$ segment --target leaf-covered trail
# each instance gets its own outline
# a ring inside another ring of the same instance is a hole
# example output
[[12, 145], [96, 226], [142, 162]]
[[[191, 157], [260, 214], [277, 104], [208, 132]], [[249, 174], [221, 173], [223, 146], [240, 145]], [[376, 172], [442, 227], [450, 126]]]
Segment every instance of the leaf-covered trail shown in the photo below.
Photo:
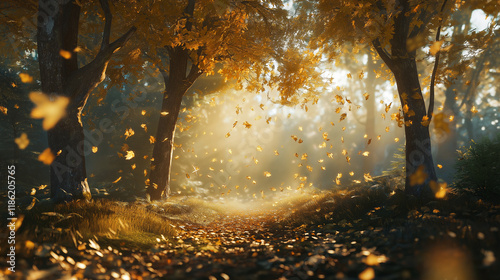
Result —
[[[214, 213], [205, 219], [204, 215], [197, 216], [196, 222], [179, 219], [171, 221], [177, 235], [170, 239], [158, 239], [158, 246], [152, 249], [130, 249], [123, 244], [111, 247], [98, 240], [80, 248], [64, 247], [59, 244], [43, 244], [33, 251], [31, 256], [18, 262], [20, 272], [8, 278], [18, 279], [69, 279], [73, 276], [79, 279], [281, 279], [424, 279], [453, 277], [457, 279], [493, 279], [498, 271], [495, 264], [499, 249], [497, 236], [499, 211], [498, 207], [487, 212], [471, 212], [472, 215], [461, 218], [444, 211], [432, 210], [428, 207], [410, 211], [408, 215], [396, 217], [392, 215], [394, 209], [382, 207], [370, 208], [355, 220], [340, 214], [331, 217], [332, 211], [357, 208], [358, 202], [351, 208], [337, 202], [334, 207], [327, 203], [301, 210], [284, 207], [271, 209], [254, 209], [237, 213], [233, 211]], [[289, 222], [295, 210], [303, 220], [316, 223]], [[325, 219], [318, 223], [316, 215], [324, 215]], [[350, 203], [355, 198], [347, 198]], [[475, 217], [474, 221], [467, 217]]]

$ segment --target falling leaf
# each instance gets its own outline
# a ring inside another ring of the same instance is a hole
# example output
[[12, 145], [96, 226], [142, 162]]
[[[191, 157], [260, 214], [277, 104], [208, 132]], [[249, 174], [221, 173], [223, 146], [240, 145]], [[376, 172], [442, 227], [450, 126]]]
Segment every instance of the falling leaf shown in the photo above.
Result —
[[428, 116], [426, 115], [425, 114], [422, 118], [421, 125], [427, 127], [429, 125], [430, 121]]
[[15, 139], [15, 143], [18, 145], [19, 149], [23, 150], [24, 149], [28, 146], [30, 141], [29, 140], [26, 133], [22, 133], [21, 136]]
[[122, 179], [122, 177], [117, 178], [115, 181], [111, 182], [113, 183], [116, 183]]
[[155, 143], [155, 137], [151, 135], [150, 134], [149, 141], [151, 144]]
[[60, 56], [64, 58], [65, 59], [70, 59], [72, 56], [71, 52], [70, 52], [66, 50], [61, 49], [59, 52]]
[[46, 95], [40, 92], [31, 92], [29, 95], [30, 100], [34, 103], [36, 107], [32, 109], [30, 116], [35, 119], [43, 119], [42, 126], [44, 130], [48, 130], [55, 126], [60, 119], [65, 116], [66, 112], [66, 108], [69, 103], [69, 99], [67, 97], [57, 96], [54, 98], [50, 98]]
[[146, 114], [146, 110], [142, 110], [141, 113], [141, 115], [145, 115]]
[[373, 181], [372, 176], [368, 173], [364, 173], [364, 180], [367, 182]]
[[128, 160], [129, 160], [135, 157], [135, 153], [132, 151], [126, 151], [125, 159]]
[[433, 42], [429, 49], [430, 54], [434, 56], [435, 55], [436, 55], [439, 50], [440, 50], [442, 45], [444, 42], [444, 40], [439, 40], [441, 41], [437, 41]]
[[261, 146], [260, 145], [256, 147], [257, 151], [262, 152], [263, 150]]
[[424, 183], [428, 176], [429, 175], [425, 172], [425, 168], [424, 165], [420, 165], [414, 173], [410, 175], [409, 180], [409, 182], [410, 186], [421, 185]]
[[366, 151], [362, 153], [363, 156], [368, 157], [369, 155], [369, 151]]
[[93, 146], [92, 148], [92, 152], [95, 153], [97, 153], [98, 149], [98, 147], [97, 146]]
[[159, 114], [161, 114], [161, 116], [165, 116], [169, 114], [169, 112], [163, 111]]
[[277, 157], [279, 154], [278, 150], [275, 150], [274, 153]]
[[369, 100], [368, 99], [370, 95], [368, 93], [364, 93], [363, 95], [365, 98], [365, 100]]
[[252, 125], [246, 121], [242, 124], [246, 127], [244, 128], [248, 128], [247, 129], [251, 128]]
[[225, 138], [226, 138], [230, 137], [230, 133], [228, 133], [230, 132], [226, 133]]
[[55, 155], [52, 153], [50, 148], [47, 148], [39, 155], [38, 160], [45, 164], [46, 165], [50, 165], [53, 161], [55, 159]]
[[375, 272], [373, 268], [372, 267], [368, 267], [362, 272], [358, 275], [359, 279], [362, 280], [373, 280], [371, 279], [375, 278]]
[[345, 113], [343, 113], [340, 118], [340, 121], [344, 120], [346, 118], [347, 114]]
[[267, 171], [265, 171], [264, 174], [265, 177], [271, 177], [271, 173]]
[[124, 134], [126, 137], [125, 139], [127, 139], [135, 134], [134, 130], [131, 128], [130, 128], [126, 130]]
[[4, 106], [0, 106], [0, 111], [5, 115], [9, 114], [8, 113], [8, 109], [5, 107]]
[[22, 83], [32, 83], [33, 81], [33, 77], [28, 74], [24, 73], [20, 73], [19, 76], [21, 80]]
[[394, 140], [396, 143], [399, 142], [400, 139], [396, 137], [395, 139], [394, 137]]

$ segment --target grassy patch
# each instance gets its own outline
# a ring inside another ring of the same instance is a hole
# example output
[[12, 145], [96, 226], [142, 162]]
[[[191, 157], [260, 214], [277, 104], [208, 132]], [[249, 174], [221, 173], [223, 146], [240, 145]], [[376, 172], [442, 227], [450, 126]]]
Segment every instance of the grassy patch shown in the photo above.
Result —
[[95, 200], [90, 202], [78, 201], [57, 205], [47, 205], [34, 208], [26, 214], [21, 231], [26, 237], [30, 237], [37, 241], [67, 243], [72, 243], [77, 246], [81, 241], [85, 242], [91, 239], [110, 244], [134, 248], [150, 248], [157, 243], [156, 238], [161, 238], [161, 234], [166, 238], [172, 237], [175, 233], [169, 221], [157, 214], [137, 205], [122, 203], [106, 200]]

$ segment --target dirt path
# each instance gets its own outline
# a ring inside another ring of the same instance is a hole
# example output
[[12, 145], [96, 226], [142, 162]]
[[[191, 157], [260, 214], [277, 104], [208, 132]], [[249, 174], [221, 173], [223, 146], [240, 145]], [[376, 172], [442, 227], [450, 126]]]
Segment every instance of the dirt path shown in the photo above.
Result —
[[[172, 240], [159, 240], [159, 246], [149, 251], [142, 251], [123, 248], [102, 247], [92, 242], [85, 248], [75, 249], [65, 248], [58, 245], [44, 245], [43, 250], [37, 252], [33, 260], [19, 262], [19, 268], [26, 272], [8, 276], [11, 279], [83, 279], [242, 279], [429, 279], [430, 274], [439, 278], [454, 276], [458, 279], [495, 279], [497, 269], [495, 265], [485, 266], [487, 242], [494, 233], [488, 233], [476, 244], [465, 244], [460, 240], [468, 234], [457, 231], [441, 231], [439, 226], [449, 222], [447, 216], [430, 213], [427, 218], [404, 219], [384, 218], [382, 214], [377, 215], [378, 209], [358, 220], [294, 227], [276, 224], [276, 219], [284, 214], [276, 211], [259, 212], [255, 211], [242, 214], [222, 215], [208, 224], [181, 222], [175, 224], [178, 235]], [[498, 243], [496, 238], [491, 244], [497, 246], [493, 251], [498, 250]], [[33, 264], [41, 270], [32, 270]]]

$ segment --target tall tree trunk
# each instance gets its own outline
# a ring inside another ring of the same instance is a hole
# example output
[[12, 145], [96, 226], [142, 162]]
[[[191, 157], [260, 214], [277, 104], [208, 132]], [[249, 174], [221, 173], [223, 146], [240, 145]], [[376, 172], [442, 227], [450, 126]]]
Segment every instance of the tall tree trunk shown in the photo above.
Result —
[[453, 115], [453, 120], [448, 122], [448, 131], [440, 130], [438, 135], [436, 135], [438, 148], [436, 159], [436, 163], [443, 165], [442, 170], [438, 170], [439, 177], [450, 183], [453, 178], [454, 163], [457, 157], [457, 125], [456, 121], [458, 114], [457, 106], [455, 97], [457, 96], [455, 92], [456, 88], [455, 84], [451, 84], [445, 91], [445, 100], [443, 108], [443, 112], [446, 119]]
[[406, 142], [406, 169], [405, 192], [423, 199], [427, 199], [432, 197], [433, 193], [430, 187], [430, 181], [436, 182], [437, 178], [431, 151], [431, 142], [428, 124], [423, 124], [422, 121], [426, 115], [426, 109], [421, 90], [415, 60], [410, 58], [398, 61], [393, 67], [401, 103], [404, 109], [405, 130]]
[[[367, 72], [367, 78], [365, 84], [365, 90], [371, 94], [366, 101], [367, 112], [365, 126], [365, 134], [367, 135], [367, 139], [375, 139], [375, 114], [376, 110], [375, 97], [375, 72], [374, 74], [375, 64], [370, 53], [368, 53]], [[374, 170], [375, 161], [374, 163], [375, 156], [374, 151], [376, 151], [376, 146], [378, 141], [371, 141], [371, 144], [367, 146], [366, 150], [369, 152], [369, 157], [364, 157], [363, 164], [363, 173], [372, 173]]]
[[165, 89], [161, 112], [156, 135], [156, 139], [153, 151], [149, 184], [147, 187], [147, 193], [152, 201], [167, 198], [170, 192], [170, 178], [172, 158], [174, 146], [174, 140], [176, 123], [181, 105], [183, 96], [199, 76], [202, 73], [197, 66], [192, 64], [188, 74], [188, 67], [189, 55], [188, 51], [181, 46], [168, 49], [169, 55], [169, 73], [160, 68], [165, 84]]
[[423, 201], [428, 200], [434, 197], [431, 187], [432, 182], [436, 185], [437, 179], [431, 152], [431, 142], [428, 123], [423, 122], [425, 117], [432, 117], [427, 115], [426, 109], [418, 77], [417, 65], [415, 61], [416, 51], [408, 49], [407, 41], [409, 37], [417, 36], [422, 30], [414, 29], [410, 32], [410, 23], [412, 19], [412, 12], [408, 0], [402, 0], [398, 3], [400, 11], [394, 20], [394, 31], [393, 36], [390, 41], [390, 52], [389, 54], [381, 44], [380, 39], [376, 39], [371, 43], [383, 61], [388, 66], [395, 77], [401, 104], [403, 108], [405, 125], [406, 149], [405, 153], [406, 159], [406, 167], [405, 192], [410, 195], [413, 195]]
[[[39, 11], [37, 33], [37, 41], [42, 91], [47, 94], [66, 97], [70, 100], [66, 110], [66, 116], [59, 121], [56, 125], [48, 130], [48, 137], [49, 147], [56, 157], [51, 166], [51, 197], [57, 201], [69, 200], [84, 197], [90, 199], [90, 190], [88, 186], [85, 165], [85, 155], [90, 153], [90, 143], [85, 140], [80, 116], [91, 91], [104, 80], [107, 65], [113, 53], [123, 46], [135, 31], [135, 26], [114, 42], [109, 44], [111, 24], [111, 13], [107, 0], [101, 0], [101, 6], [104, 12], [106, 21], [103, 33], [103, 38], [100, 50], [95, 58], [88, 64], [78, 69], [77, 54], [74, 50], [77, 46], [80, 6], [74, 1], [64, 1], [67, 3], [47, 7], [44, 0], [39, 0]], [[71, 58], [63, 58], [59, 52], [63, 50], [71, 53]]]
[[147, 190], [152, 200], [157, 200], [168, 197], [170, 193], [170, 179], [172, 159], [174, 147], [174, 142], [176, 123], [180, 109], [183, 96], [185, 92], [182, 88], [176, 87], [170, 87], [165, 90], [162, 106], [162, 113], [159, 120], [156, 136], [156, 140], [153, 151], [153, 160], [151, 164], [150, 185]]
[[[151, 165], [151, 171], [148, 185], [146, 190], [148, 195], [151, 200], [158, 200], [167, 198], [170, 192], [170, 178], [172, 158], [174, 144], [175, 128], [183, 96], [196, 80], [202, 73], [198, 65], [192, 63], [188, 73], [188, 65], [191, 60], [190, 56], [190, 52], [183, 44], [175, 47], [166, 47], [168, 52], [169, 68], [168, 74], [161, 67], [160, 70], [164, 78], [165, 88], [162, 109], [157, 130]], [[192, 27], [192, 22], [195, 6], [195, 0], [189, 0], [184, 10], [186, 17], [186, 21], [185, 30], [190, 31]]]

